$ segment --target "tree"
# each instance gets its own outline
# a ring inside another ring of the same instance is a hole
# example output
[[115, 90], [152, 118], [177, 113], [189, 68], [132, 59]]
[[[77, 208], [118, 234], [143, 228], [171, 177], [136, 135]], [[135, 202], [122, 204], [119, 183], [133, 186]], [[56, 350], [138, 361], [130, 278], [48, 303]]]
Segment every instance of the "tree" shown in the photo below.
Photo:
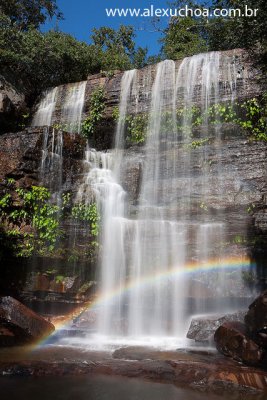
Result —
[[59, 10], [56, 4], [56, 0], [0, 0], [0, 13], [4, 14], [9, 17], [12, 24], [16, 24], [19, 28], [23, 30], [27, 30], [31, 27], [38, 28], [47, 18], [51, 18], [55, 16], [56, 18], [60, 19], [62, 18], [62, 14]]
[[42, 90], [48, 87], [70, 82], [86, 79], [88, 74], [98, 72], [101, 68], [98, 50], [95, 46], [80, 42], [70, 35], [60, 32], [50, 31], [46, 33], [42, 33], [37, 30], [32, 28], [27, 31], [22, 31], [15, 25], [13, 25], [8, 17], [2, 16], [0, 18], [2, 29], [0, 29], [0, 62], [2, 69], [2, 73], [11, 72], [32, 90], [33, 94], [37, 94]]
[[[266, 67], [267, 63], [267, 9], [265, 0], [213, 0], [209, 5], [210, 9], [232, 9], [237, 10], [235, 15], [229, 15], [225, 17], [196, 17], [192, 16], [182, 17], [172, 17], [167, 28], [165, 29], [163, 38], [161, 39], [163, 56], [174, 59], [192, 55], [203, 51], [220, 50], [225, 50], [237, 48], [246, 48], [253, 52]], [[205, 3], [187, 2], [183, 0], [178, 0], [169, 5], [173, 8], [181, 8], [187, 6], [191, 9], [208, 7]], [[246, 8], [257, 9], [256, 15], [248, 16], [244, 16]]]
[[102, 53], [101, 61], [102, 69], [105, 70], [117, 70], [115, 69], [125, 70], [146, 65], [146, 61], [147, 49], [140, 47], [136, 49], [134, 40], [135, 36], [134, 28], [131, 26], [127, 26], [121, 25], [118, 30], [108, 27], [102, 27], [98, 29], [93, 29], [93, 33], [91, 36], [92, 41], [98, 50], [100, 55]]
[[[188, 16], [177, 16], [171, 18], [168, 26], [163, 33], [163, 37], [159, 40], [162, 44], [162, 50], [163, 58], [177, 59], [203, 52], [208, 50], [205, 32], [203, 28], [206, 22], [206, 20], [200, 17]], [[178, 0], [170, 4], [171, 8], [181, 9], [187, 5], [189, 7], [193, 9], [196, 8], [201, 8], [201, 5], [195, 3], [182, 0]]]
[[206, 51], [208, 50], [206, 42], [200, 34], [198, 27], [198, 22], [190, 17], [174, 17], [171, 21], [168, 27], [165, 32], [165, 36], [160, 40], [163, 45], [162, 48], [163, 58], [179, 59]]
[[[267, 39], [267, 30], [266, 23], [267, 13], [266, 2], [262, 0], [213, 0], [213, 7], [221, 9], [231, 9], [240, 10], [240, 16], [238, 11], [235, 16], [231, 15], [223, 18], [214, 18], [208, 22], [210, 22], [209, 26], [207, 26], [209, 38], [209, 43], [210, 47], [224, 47], [233, 48], [237, 47], [250, 48], [254, 46], [258, 43], [261, 43]], [[256, 15], [244, 16], [246, 7], [249, 8], [258, 10]]]

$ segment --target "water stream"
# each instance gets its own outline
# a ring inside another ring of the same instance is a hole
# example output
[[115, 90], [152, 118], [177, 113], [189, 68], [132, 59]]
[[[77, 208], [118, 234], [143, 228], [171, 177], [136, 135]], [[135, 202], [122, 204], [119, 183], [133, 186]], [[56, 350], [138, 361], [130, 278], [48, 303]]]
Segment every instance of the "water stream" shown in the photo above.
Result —
[[[96, 192], [103, 222], [102, 239], [103, 251], [100, 269], [100, 281], [102, 297], [107, 298], [99, 313], [98, 333], [105, 336], [148, 337], [184, 337], [187, 326], [188, 308], [188, 297], [198, 298], [198, 293], [208, 283], [202, 276], [202, 281], [192, 281], [185, 272], [186, 264], [194, 261], [201, 265], [207, 263], [213, 257], [219, 266], [224, 256], [225, 225], [222, 214], [218, 217], [210, 214], [206, 207], [206, 197], [214, 188], [214, 182], [209, 175], [207, 147], [200, 145], [212, 136], [213, 145], [219, 157], [221, 149], [221, 134], [219, 121], [215, 127], [209, 125], [208, 113], [210, 106], [218, 103], [222, 90], [230, 90], [234, 99], [236, 86], [231, 63], [220, 59], [220, 53], [214, 52], [185, 58], [178, 68], [173, 61], [167, 60], [157, 65], [150, 96], [150, 104], [142, 169], [142, 178], [137, 208], [133, 217], [120, 173], [123, 160], [128, 152], [123, 152], [125, 133], [125, 120], [131, 103], [135, 105], [135, 110], [139, 110], [138, 101], [142, 86], [139, 82], [139, 72], [134, 70], [126, 72], [123, 76], [121, 86], [120, 115], [117, 127], [114, 150], [108, 155], [114, 162], [98, 164], [96, 179], [91, 181]], [[193, 140], [193, 112], [196, 101], [200, 106], [200, 115], [202, 119], [202, 132], [199, 138], [199, 150], [193, 159], [190, 145]], [[224, 270], [217, 274], [216, 290], [221, 294], [224, 290]], [[201, 167], [200, 187], [196, 188], [196, 176], [192, 168], [197, 162]], [[179, 159], [179, 149], [182, 145], [188, 149], [186, 157]], [[194, 308], [196, 313], [205, 313], [205, 302]], [[151, 80], [151, 72], [148, 68], [142, 78], [143, 82]], [[185, 108], [182, 118], [178, 119], [178, 110]], [[216, 181], [220, 182], [224, 178], [217, 172]]]
[[[118, 120], [114, 143], [114, 149], [108, 152], [99, 152], [87, 146], [84, 163], [84, 179], [77, 192], [76, 201], [90, 203], [95, 197], [101, 216], [102, 225], [101, 236], [101, 256], [99, 262], [99, 276], [101, 305], [98, 313], [97, 334], [109, 341], [111, 337], [126, 337], [131, 339], [153, 337], [184, 337], [188, 324], [188, 318], [193, 304], [194, 313], [201, 314], [207, 311], [207, 301], [200, 301], [203, 291], [214, 291], [212, 301], [217, 312], [225, 309], [220, 303], [221, 295], [227, 292], [224, 270], [218, 268], [213, 283], [211, 275], [191, 276], [186, 272], [187, 266], [194, 263], [200, 266], [206, 264], [211, 260], [219, 267], [226, 254], [226, 239], [224, 215], [216, 212], [216, 203], [211, 214], [206, 204], [214, 192], [223, 194], [223, 173], [219, 160], [215, 172], [210, 174], [209, 150], [213, 150], [217, 159], [221, 159], [221, 123], [211, 124], [209, 116], [210, 109], [226, 95], [234, 100], [236, 93], [236, 73], [233, 60], [216, 51], [185, 58], [179, 65], [170, 59], [157, 64], [155, 71], [150, 66], [141, 71], [136, 70], [126, 71], [122, 77]], [[125, 185], [123, 174], [124, 163], [127, 158], [127, 118], [130, 114], [143, 112], [140, 100], [145, 97], [147, 101], [147, 126], [143, 133], [146, 139], [140, 160], [141, 176], [137, 204], [131, 204]], [[68, 127], [69, 132], [79, 132], [84, 104], [86, 81], [66, 86], [62, 97], [60, 121]], [[57, 187], [52, 190], [60, 194], [62, 184], [60, 163], [63, 143], [62, 136], [45, 133], [41, 172], [43, 175], [47, 164], [59, 175]], [[40, 104], [33, 121], [34, 124], [50, 125], [56, 108], [56, 102], [62, 87], [48, 91]], [[202, 123], [195, 137], [195, 112]]]

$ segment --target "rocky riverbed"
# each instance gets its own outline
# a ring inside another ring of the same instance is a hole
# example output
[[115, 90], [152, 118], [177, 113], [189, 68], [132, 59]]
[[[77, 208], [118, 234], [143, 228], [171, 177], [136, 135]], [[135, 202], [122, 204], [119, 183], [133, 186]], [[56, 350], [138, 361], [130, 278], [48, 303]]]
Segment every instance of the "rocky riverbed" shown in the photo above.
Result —
[[153, 348], [137, 347], [125, 347], [112, 352], [95, 351], [84, 348], [77, 348], [55, 345], [42, 347], [19, 347], [2, 350], [0, 356], [0, 376], [45, 376], [86, 375], [91, 376], [96, 374], [137, 378], [158, 382], [171, 383], [181, 387], [187, 387], [206, 392], [229, 393], [234, 390], [238, 393], [253, 393], [259, 391], [267, 391], [267, 371], [242, 365], [235, 361], [226, 358], [216, 352], [180, 349], [176, 351], [161, 351]]

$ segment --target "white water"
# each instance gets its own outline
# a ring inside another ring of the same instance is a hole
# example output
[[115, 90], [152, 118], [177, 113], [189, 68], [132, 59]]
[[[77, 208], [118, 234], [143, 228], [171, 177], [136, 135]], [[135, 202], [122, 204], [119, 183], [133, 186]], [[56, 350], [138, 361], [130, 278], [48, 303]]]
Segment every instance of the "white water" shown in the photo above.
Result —
[[67, 131], [73, 133], [80, 133], [81, 127], [81, 121], [84, 104], [85, 89], [87, 81], [83, 81], [76, 83], [70, 84], [66, 86], [66, 92], [64, 96], [64, 101], [62, 105], [61, 112], [61, 123], [63, 124], [63, 128]]
[[[51, 126], [53, 122], [65, 131], [72, 133], [80, 133], [81, 127], [82, 116], [84, 105], [86, 85], [87, 81], [81, 81], [83, 82], [72, 83], [70, 84], [49, 89], [43, 93], [42, 97], [32, 121], [32, 126]], [[56, 105], [59, 100], [61, 104], [60, 111], [60, 118], [56, 113]]]
[[[223, 254], [221, 247], [225, 236], [224, 220], [215, 220], [206, 208], [205, 201], [214, 184], [210, 179], [206, 165], [207, 159], [206, 146], [200, 149], [197, 156], [201, 167], [201, 183], [196, 197], [192, 167], [196, 160], [192, 160], [190, 147], [185, 158], [179, 161], [179, 147], [191, 143], [193, 134], [192, 117], [188, 114], [183, 116], [181, 133], [177, 131], [176, 110], [184, 106], [190, 109], [197, 100], [204, 116], [210, 105], [218, 103], [220, 98], [220, 90], [230, 91], [234, 99], [236, 85], [234, 71], [231, 60], [221, 60], [219, 53], [213, 52], [184, 59], [177, 71], [174, 62], [168, 60], [158, 64], [150, 96], [146, 91], [145, 95], [151, 99], [144, 160], [142, 166], [142, 180], [136, 217], [130, 217], [126, 193], [121, 184], [121, 170], [124, 157], [125, 117], [131, 104], [139, 111], [138, 97], [151, 79], [151, 71], [149, 67], [140, 82], [137, 70], [128, 71], [124, 74], [121, 87], [120, 116], [116, 132], [115, 149], [109, 154], [88, 151], [88, 157], [94, 160], [85, 185], [80, 190], [84, 198], [89, 186], [93, 187], [101, 212], [103, 225], [102, 238], [102, 253], [100, 282], [102, 301], [99, 314], [98, 333], [111, 342], [117, 337], [125, 337], [132, 341], [147, 337], [183, 337], [187, 326], [187, 298], [193, 294], [197, 298], [203, 282], [191, 281], [185, 273], [172, 274], [171, 270], [174, 266], [179, 273], [188, 261], [197, 261], [202, 264], [215, 255], [219, 264]], [[213, 134], [216, 151], [220, 155], [220, 125], [210, 131], [208, 119], [204, 119], [204, 133], [199, 140]], [[224, 287], [224, 273], [220, 272], [218, 279], [218, 296]], [[204, 312], [203, 305], [195, 308], [197, 313]], [[223, 178], [218, 174], [216, 180]], [[198, 210], [193, 213], [197, 203]]]
[[32, 126], [50, 126], [51, 124], [53, 113], [55, 109], [57, 99], [58, 91], [58, 87], [56, 87], [52, 89], [49, 89], [43, 93], [43, 96], [38, 106], [37, 112], [35, 114], [32, 122]]

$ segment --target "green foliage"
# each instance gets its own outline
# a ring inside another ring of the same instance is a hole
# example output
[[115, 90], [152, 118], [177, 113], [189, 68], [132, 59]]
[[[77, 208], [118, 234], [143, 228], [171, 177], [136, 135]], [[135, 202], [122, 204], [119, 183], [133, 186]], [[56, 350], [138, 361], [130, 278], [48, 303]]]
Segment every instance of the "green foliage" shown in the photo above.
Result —
[[[0, 216], [1, 224], [6, 227], [6, 234], [10, 237], [15, 237], [19, 239], [16, 250], [17, 256], [27, 257], [33, 254], [42, 254], [53, 251], [57, 240], [62, 233], [59, 228], [58, 213], [60, 208], [49, 203], [51, 195], [47, 189], [43, 187], [32, 186], [31, 190], [27, 190], [20, 188], [15, 190], [17, 198], [13, 200], [10, 194], [5, 194], [0, 200]], [[30, 227], [25, 234], [21, 228], [22, 224]]]
[[[203, 22], [201, 18], [197, 18], [189, 16], [185, 17], [172, 17], [167, 28], [164, 30], [164, 34], [160, 41], [162, 44], [162, 51], [164, 58], [174, 59], [179, 59], [196, 54], [207, 51], [207, 44], [205, 38], [202, 34], [202, 26]], [[179, 9], [184, 7], [186, 5], [193, 8], [201, 8], [201, 5], [191, 1], [178, 0], [170, 4], [171, 7]]]
[[132, 144], [140, 144], [144, 142], [146, 138], [146, 132], [148, 120], [148, 118], [147, 114], [138, 114], [136, 115], [131, 115], [126, 117], [127, 129], [128, 134], [127, 138], [131, 145]]
[[242, 244], [246, 243], [246, 239], [245, 237], [240, 235], [236, 235], [233, 239], [233, 243], [236, 244]]
[[116, 121], [120, 120], [119, 119], [120, 114], [119, 109], [119, 107], [117, 106], [113, 108], [112, 114], [112, 118]]
[[258, 140], [267, 141], [267, 98], [266, 94], [259, 99], [254, 98], [246, 101], [240, 104], [236, 103], [232, 105], [232, 104], [224, 105], [226, 104], [217, 104], [210, 107], [208, 111], [208, 116], [212, 124], [216, 124], [220, 122], [233, 123], [239, 126], [248, 134], [251, 139]]
[[209, 142], [209, 138], [202, 138], [204, 139], [195, 140], [191, 142], [192, 143], [186, 145], [186, 147], [195, 149], [203, 146], [207, 143]]
[[10, 194], [5, 194], [0, 200], [0, 208], [3, 213], [5, 212], [4, 210], [8, 207], [10, 206], [11, 196]]
[[61, 32], [53, 31], [42, 33], [37, 30], [30, 27], [27, 32], [20, 30], [18, 26], [13, 24], [9, 18], [4, 15], [0, 15], [0, 22], [1, 26], [0, 33], [0, 61], [3, 72], [11, 73], [23, 81], [35, 95], [45, 88], [68, 82], [85, 80], [88, 74], [101, 70], [98, 55], [98, 49], [94, 46], [78, 41], [70, 35]]
[[55, 0], [0, 0], [0, 8], [1, 12], [9, 17], [12, 23], [19, 27], [19, 29], [24, 30], [28, 30], [30, 26], [37, 28], [46, 21], [47, 18], [51, 18], [55, 16], [58, 20], [62, 18], [62, 14], [60, 13]]
[[117, 30], [109, 27], [102, 27], [93, 29], [93, 33], [91, 36], [93, 43], [99, 51], [101, 65], [103, 70], [123, 70], [144, 66], [146, 62], [147, 49], [139, 47], [136, 50], [134, 41], [135, 35], [133, 26], [127, 26], [121, 25]]
[[58, 275], [55, 277], [55, 281], [57, 284], [62, 283], [63, 283], [63, 282], [65, 278], [63, 275]]
[[105, 108], [105, 92], [103, 87], [97, 87], [93, 92], [90, 98], [90, 109], [89, 114], [82, 124], [82, 135], [88, 138], [92, 137], [96, 130], [97, 126], [103, 117], [103, 115]]
[[253, 214], [254, 211], [256, 206], [255, 207], [255, 203], [254, 205], [253, 203], [249, 205], [246, 210], [248, 214]]
[[[262, 98], [258, 99], [253, 98], [242, 103], [227, 103], [229, 104], [222, 103], [211, 105], [203, 114], [200, 108], [194, 106], [190, 109], [184, 108], [177, 110], [177, 120], [178, 122], [177, 129], [185, 134], [193, 127], [193, 128], [201, 125], [207, 123], [215, 126], [222, 123], [231, 123], [241, 127], [244, 132], [253, 140], [258, 140], [267, 141], [267, 95], [263, 95]], [[192, 147], [196, 147], [205, 143], [202, 138], [202, 143], [195, 141], [191, 143]], [[206, 141], [209, 139], [204, 139]]]
[[147, 56], [148, 49], [147, 47], [143, 48], [142, 47], [138, 47], [135, 51], [132, 58], [133, 58], [132, 61], [133, 67], [138, 69], [143, 67], [148, 64], [147, 59], [148, 61]]
[[[265, 0], [214, 0], [208, 3], [204, 0], [200, 2], [180, 0], [177, 0], [170, 4], [171, 8], [181, 9], [187, 5], [191, 9], [209, 7], [219, 9], [240, 9], [240, 15], [221, 17], [201, 16], [174, 17], [170, 18], [169, 25], [163, 31], [163, 37], [159, 40], [163, 44], [162, 49], [163, 56], [172, 59], [177, 59], [207, 51], [227, 50], [237, 48], [246, 48], [253, 52], [254, 59], [261, 61], [266, 71], [267, 63], [267, 27], [266, 23], [267, 15], [267, 9]], [[258, 10], [256, 15], [244, 17], [245, 7]]]
[[[224, 50], [234, 48], [248, 48], [254, 50], [255, 55], [259, 50], [265, 52], [266, 48], [267, 33], [266, 24], [267, 13], [266, 2], [262, 0], [213, 0], [214, 7], [219, 8], [224, 8], [229, 9], [234, 8], [238, 8], [242, 11], [240, 16], [221, 18], [215, 18], [206, 25], [210, 51], [211, 50]], [[241, 16], [244, 12], [246, 6], [252, 9], [258, 9], [256, 16], [245, 17]]]
[[83, 203], [78, 203], [73, 206], [71, 212], [72, 217], [77, 220], [89, 222], [90, 226], [90, 232], [92, 236], [97, 237], [99, 233], [99, 224], [100, 218], [96, 203], [87, 204]]
[[205, 202], [201, 202], [199, 206], [203, 211], [208, 211], [208, 207]]
[[[83, 222], [87, 224], [92, 238], [89, 243], [86, 249], [86, 255], [91, 261], [96, 259], [97, 252], [99, 247], [98, 238], [100, 227], [100, 216], [95, 202], [90, 204], [78, 203], [71, 206], [71, 194], [68, 192], [62, 195], [62, 204], [61, 208], [51, 203], [51, 193], [44, 187], [32, 186], [30, 190], [19, 188], [15, 190], [12, 195], [8, 193], [4, 194], [0, 200], [0, 233], [5, 232], [6, 240], [11, 239], [12, 247], [12, 252], [18, 257], [29, 257], [35, 254], [40, 255], [52, 255], [57, 253], [60, 249], [58, 245], [63, 233], [60, 227], [60, 217], [72, 218], [78, 222]], [[69, 257], [69, 261], [78, 260], [81, 255], [75, 253], [73, 249]], [[68, 253], [69, 249], [63, 251]]]
[[241, 105], [245, 112], [245, 120], [239, 120], [239, 125], [251, 134], [253, 139], [258, 140], [267, 141], [267, 95], [265, 94], [261, 100], [256, 99], [254, 98], [249, 100], [245, 102]]
[[[146, 64], [147, 49], [135, 47], [134, 39], [135, 35], [133, 27], [121, 25], [118, 30], [107, 27], [102, 27], [98, 29], [93, 29], [92, 44], [78, 41], [72, 36], [55, 29], [44, 33], [38, 29], [47, 17], [60, 19], [62, 16], [57, 7], [55, 0], [0, 0], [0, 61], [2, 73], [12, 76], [13, 83], [19, 85], [23, 84], [33, 98], [46, 88], [70, 82], [85, 80], [89, 74], [103, 71], [126, 70], [136, 66], [140, 67]], [[21, 125], [25, 124], [25, 119], [22, 118]]]
[[[162, 115], [161, 123], [162, 133], [167, 132], [171, 130], [175, 131], [188, 141], [194, 137], [195, 128], [208, 124], [215, 127], [223, 123], [230, 123], [239, 127], [253, 140], [267, 140], [267, 95], [263, 95], [261, 99], [254, 99], [248, 100], [242, 103], [223, 103], [213, 104], [204, 111], [199, 107], [194, 105], [191, 107], [182, 107], [176, 110], [176, 120], [174, 120], [172, 111], [165, 111]], [[128, 115], [125, 117], [126, 131], [126, 137], [128, 144], [140, 144], [145, 143], [148, 123], [148, 115], [145, 113], [134, 115]], [[185, 145], [186, 147], [195, 149], [208, 143], [210, 139], [208, 137], [193, 140]], [[114, 107], [112, 117], [116, 122], [119, 118], [119, 109]]]

